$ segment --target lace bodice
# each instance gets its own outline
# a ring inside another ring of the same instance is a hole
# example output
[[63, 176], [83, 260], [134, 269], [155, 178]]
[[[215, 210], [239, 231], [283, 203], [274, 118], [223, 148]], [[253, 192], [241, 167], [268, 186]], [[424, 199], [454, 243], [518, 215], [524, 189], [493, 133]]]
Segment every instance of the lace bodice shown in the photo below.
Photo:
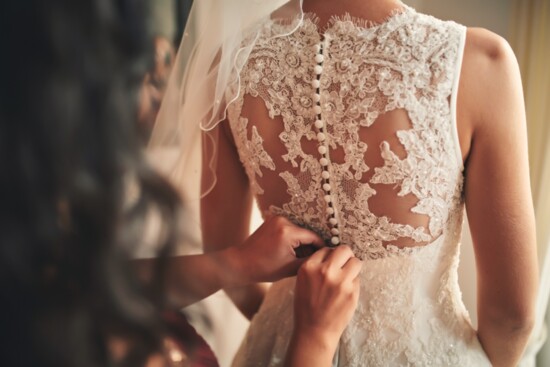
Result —
[[[335, 363], [341, 366], [482, 366], [490, 365], [479, 344], [462, 301], [457, 279], [458, 254], [463, 207], [462, 195], [463, 167], [456, 126], [456, 99], [466, 28], [453, 22], [444, 22], [406, 7], [378, 25], [347, 16], [331, 19], [325, 27], [313, 16], [307, 16], [296, 32], [284, 37], [269, 37], [276, 26], [267, 22], [241, 74], [239, 97], [229, 109], [229, 122], [238, 152], [261, 210], [265, 213], [280, 214], [323, 235], [329, 245], [346, 244], [352, 247], [356, 255], [366, 260], [361, 277], [362, 286], [360, 304], [342, 339]], [[293, 280], [284, 280], [273, 286], [253, 322], [234, 366], [276, 366], [282, 364], [292, 327], [292, 299]]]
[[[359, 257], [377, 258], [401, 251], [402, 247], [412, 247], [428, 243], [440, 236], [451, 211], [460, 205], [462, 184], [461, 157], [457, 141], [453, 110], [453, 87], [456, 83], [458, 50], [462, 33], [460, 28], [421, 17], [412, 18], [410, 8], [401, 13], [394, 14], [384, 24], [367, 26], [366, 22], [349, 17], [333, 18], [322, 33], [314, 17], [307, 16], [301, 28], [289, 37], [270, 38], [273, 27], [265, 27], [265, 36], [259, 40], [242, 73], [240, 98], [230, 107], [229, 118], [238, 151], [262, 211], [286, 216], [321, 233], [331, 242], [351, 245]], [[395, 209], [384, 215], [390, 206]]]

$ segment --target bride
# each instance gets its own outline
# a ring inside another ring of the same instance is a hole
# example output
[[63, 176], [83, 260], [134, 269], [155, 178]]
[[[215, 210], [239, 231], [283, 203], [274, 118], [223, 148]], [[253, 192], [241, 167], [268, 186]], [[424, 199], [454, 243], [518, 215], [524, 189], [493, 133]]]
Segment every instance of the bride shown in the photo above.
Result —
[[[528, 339], [533, 322], [537, 280], [537, 266], [534, 220], [529, 181], [525, 119], [521, 82], [515, 57], [505, 40], [486, 30], [466, 27], [419, 13], [397, 0], [304, 0], [291, 2], [251, 24], [239, 40], [243, 46], [235, 53], [216, 52], [217, 69], [207, 62], [205, 75], [220, 77], [224, 60], [230, 60], [237, 82], [218, 83], [212, 95], [195, 85], [193, 94], [212, 96], [206, 125], [201, 114], [204, 141], [201, 198], [202, 235], [206, 251], [243, 242], [248, 235], [253, 198], [264, 216], [281, 215], [322, 235], [328, 246], [349, 245], [363, 262], [359, 307], [342, 338], [333, 365], [344, 366], [516, 366]], [[272, 284], [225, 290], [239, 308], [253, 322], [234, 361], [234, 366], [280, 366], [291, 338], [294, 278]], [[462, 301], [457, 279], [460, 234], [465, 208], [471, 228], [477, 265], [479, 328], [474, 330]], [[183, 103], [194, 108], [192, 95]]]

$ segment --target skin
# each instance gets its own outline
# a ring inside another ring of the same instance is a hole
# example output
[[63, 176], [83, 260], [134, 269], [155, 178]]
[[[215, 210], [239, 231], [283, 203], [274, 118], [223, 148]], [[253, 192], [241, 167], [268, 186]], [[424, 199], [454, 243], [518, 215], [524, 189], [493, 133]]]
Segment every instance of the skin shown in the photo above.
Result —
[[[535, 302], [538, 286], [538, 266], [536, 248], [534, 213], [530, 188], [528, 165], [526, 121], [520, 74], [515, 56], [506, 40], [486, 30], [473, 28], [468, 30], [458, 93], [457, 127], [461, 152], [465, 168], [464, 194], [467, 214], [473, 240], [476, 259], [478, 291], [478, 338], [492, 364], [497, 367], [517, 365], [529, 339], [535, 316]], [[219, 141], [220, 157], [217, 173], [224, 185], [218, 185], [202, 202], [204, 240], [207, 248], [213, 250], [244, 241], [247, 236], [252, 199], [247, 178], [239, 159], [229, 132], [224, 129]], [[324, 0], [304, 0], [304, 10], [318, 14], [321, 25], [334, 13], [348, 12], [353, 16], [381, 22], [393, 9], [400, 7], [400, 2], [385, 0], [350, 0], [343, 2]], [[250, 318], [257, 311], [265, 293], [265, 288], [256, 285], [245, 288], [233, 289], [226, 291], [244, 314]]]
[[473, 240], [477, 267], [479, 339], [493, 366], [516, 366], [528, 341], [535, 317], [535, 305], [538, 286], [538, 266], [536, 248], [535, 222], [529, 178], [526, 121], [520, 74], [516, 59], [508, 43], [500, 37], [484, 29], [468, 29], [458, 100], [458, 129], [463, 159], [465, 160], [465, 196], [467, 213]]

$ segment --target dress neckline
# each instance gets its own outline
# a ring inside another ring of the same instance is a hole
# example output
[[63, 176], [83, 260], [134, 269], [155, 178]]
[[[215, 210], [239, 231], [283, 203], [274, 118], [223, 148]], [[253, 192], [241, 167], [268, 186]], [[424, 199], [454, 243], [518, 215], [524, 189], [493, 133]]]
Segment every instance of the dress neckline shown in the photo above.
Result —
[[339, 24], [345, 23], [349, 23], [353, 24], [355, 28], [365, 31], [373, 31], [382, 27], [392, 24], [397, 21], [406, 17], [406, 15], [414, 13], [415, 9], [403, 3], [402, 6], [393, 10], [381, 21], [375, 21], [351, 15], [348, 11], [340, 15], [332, 15], [323, 27], [319, 26], [320, 21], [318, 16], [312, 12], [304, 12], [304, 21], [308, 21], [313, 24], [313, 25], [320, 34], [325, 34]]

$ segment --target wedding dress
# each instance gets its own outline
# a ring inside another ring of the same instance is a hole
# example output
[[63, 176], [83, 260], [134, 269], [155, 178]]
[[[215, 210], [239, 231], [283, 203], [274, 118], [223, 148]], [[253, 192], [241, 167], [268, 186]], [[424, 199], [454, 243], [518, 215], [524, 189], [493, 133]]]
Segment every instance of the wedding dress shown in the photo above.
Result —
[[[466, 28], [455, 23], [442, 21], [405, 7], [378, 24], [348, 16], [334, 17], [323, 27], [313, 15], [307, 15], [298, 29], [290, 35], [270, 37], [278, 25], [263, 23], [260, 35], [242, 71], [237, 100], [228, 107], [230, 133], [262, 213], [282, 215], [322, 235], [329, 245], [348, 244], [363, 261], [359, 307], [342, 337], [334, 361], [335, 366], [490, 366], [489, 361], [478, 340], [462, 301], [457, 279], [460, 237], [464, 204], [462, 195], [463, 167], [456, 125], [456, 99], [466, 32]], [[292, 329], [294, 278], [273, 283], [234, 360], [233, 366], [279, 366], [283, 364]]]

